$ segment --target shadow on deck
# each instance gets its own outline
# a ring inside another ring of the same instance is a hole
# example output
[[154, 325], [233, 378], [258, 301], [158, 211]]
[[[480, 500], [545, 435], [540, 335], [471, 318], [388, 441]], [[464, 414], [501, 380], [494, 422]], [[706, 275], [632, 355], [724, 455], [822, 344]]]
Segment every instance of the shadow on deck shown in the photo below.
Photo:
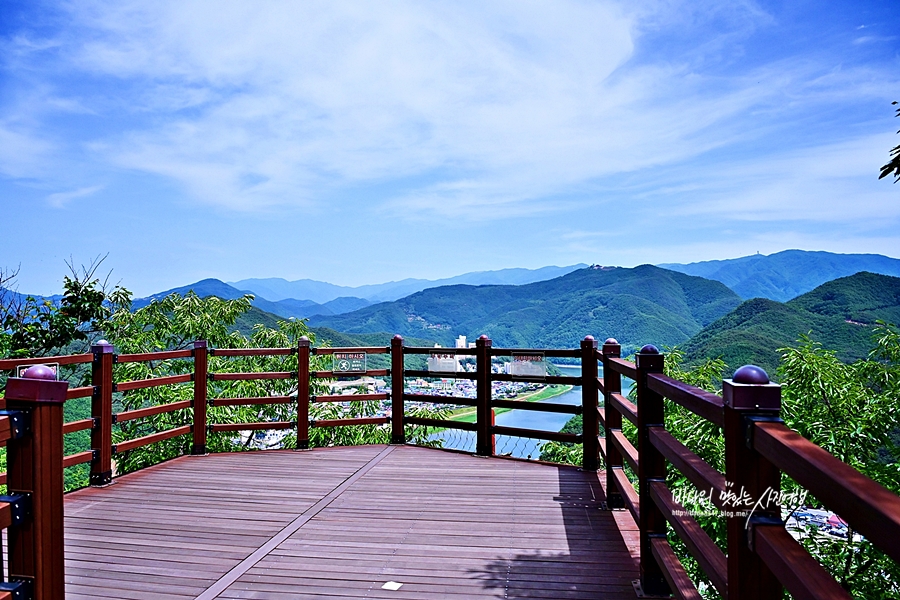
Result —
[[[601, 510], [605, 495], [596, 473], [519, 461], [480, 457], [409, 446], [362, 446], [298, 452], [276, 451], [184, 457], [121, 477], [111, 487], [86, 489], [68, 494], [65, 501], [66, 592], [68, 598], [425, 598], [429, 599], [498, 598], [635, 598], [631, 581], [637, 578], [637, 529], [628, 512]], [[381, 588], [387, 581], [404, 584], [396, 592]]]

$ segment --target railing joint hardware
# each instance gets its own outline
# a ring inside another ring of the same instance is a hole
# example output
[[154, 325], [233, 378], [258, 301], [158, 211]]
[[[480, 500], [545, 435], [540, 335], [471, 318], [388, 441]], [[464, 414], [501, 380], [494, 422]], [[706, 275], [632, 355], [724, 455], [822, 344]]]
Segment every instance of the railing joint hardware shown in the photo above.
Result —
[[785, 423], [776, 412], [775, 414], [757, 414], [745, 415], [742, 422], [745, 446], [749, 449], [753, 450], [753, 432], [755, 429], [754, 425], [757, 423]]
[[117, 424], [118, 422], [118, 416], [120, 416], [116, 413], [113, 413], [111, 416], [111, 423], [113, 424]]
[[112, 355], [112, 363], [114, 364], [118, 364], [119, 355], [115, 353], [113, 354]]
[[748, 548], [752, 551], [756, 553], [755, 544], [755, 528], [758, 526], [778, 526], [783, 528], [785, 525], [784, 521], [779, 517], [772, 516], [767, 514], [755, 514], [748, 518], [746, 526], [746, 540]]
[[33, 583], [32, 579], [20, 578], [12, 575], [9, 582], [0, 582], [0, 591], [11, 592], [11, 598], [14, 600], [32, 600], [34, 596], [33, 589]]
[[4, 409], [0, 411], [0, 416], [6, 416], [9, 420], [11, 439], [20, 439], [30, 430], [31, 426], [30, 412], [21, 410], [12, 410]]
[[208, 356], [214, 356], [216, 352], [216, 349], [214, 348], [208, 348], [207, 352]]
[[6, 495], [0, 495], [0, 502], [5, 502], [10, 505], [11, 515], [11, 526], [17, 526], [23, 524], [26, 518], [32, 516], [32, 497], [30, 493], [26, 492], [16, 492]]

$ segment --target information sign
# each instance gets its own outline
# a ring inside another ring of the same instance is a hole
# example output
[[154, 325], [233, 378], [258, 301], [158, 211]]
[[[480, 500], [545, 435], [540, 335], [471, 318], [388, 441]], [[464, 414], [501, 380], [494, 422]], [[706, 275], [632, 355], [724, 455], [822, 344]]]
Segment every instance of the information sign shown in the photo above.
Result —
[[[50, 369], [54, 374], [58, 381], [59, 375], [59, 363], [50, 363], [48, 364], [43, 364], [40, 366], [44, 366]], [[30, 367], [35, 365], [24, 365], [17, 368], [17, 378], [23, 378], [25, 373]]]
[[547, 364], [543, 353], [513, 353], [510, 371], [510, 375], [537, 377], [545, 377], [547, 374]]
[[428, 370], [436, 372], [456, 372], [458, 364], [456, 354], [437, 351], [434, 351], [429, 354], [427, 361]]
[[333, 355], [333, 372], [344, 374], [360, 374], [366, 372], [367, 356], [365, 352], [335, 352]]

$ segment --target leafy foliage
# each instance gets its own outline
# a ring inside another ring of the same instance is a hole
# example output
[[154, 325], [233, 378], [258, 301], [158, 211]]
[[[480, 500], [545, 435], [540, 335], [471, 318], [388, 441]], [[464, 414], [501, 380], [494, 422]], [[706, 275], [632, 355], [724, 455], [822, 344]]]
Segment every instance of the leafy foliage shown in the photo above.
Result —
[[[880, 179], [892, 174], [896, 177], [894, 183], [900, 182], [900, 145], [896, 145], [890, 152], [891, 159], [886, 164], [881, 167]], [[900, 108], [898, 108], [895, 116], [900, 117]], [[898, 101], [894, 101], [891, 105], [897, 105]]]

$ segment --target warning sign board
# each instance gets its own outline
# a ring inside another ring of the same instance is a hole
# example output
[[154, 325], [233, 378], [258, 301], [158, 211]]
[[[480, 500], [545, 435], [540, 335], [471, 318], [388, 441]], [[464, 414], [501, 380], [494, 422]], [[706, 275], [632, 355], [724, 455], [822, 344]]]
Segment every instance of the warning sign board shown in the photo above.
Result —
[[335, 352], [333, 355], [333, 372], [343, 374], [361, 374], [366, 372], [367, 356], [365, 352]]

